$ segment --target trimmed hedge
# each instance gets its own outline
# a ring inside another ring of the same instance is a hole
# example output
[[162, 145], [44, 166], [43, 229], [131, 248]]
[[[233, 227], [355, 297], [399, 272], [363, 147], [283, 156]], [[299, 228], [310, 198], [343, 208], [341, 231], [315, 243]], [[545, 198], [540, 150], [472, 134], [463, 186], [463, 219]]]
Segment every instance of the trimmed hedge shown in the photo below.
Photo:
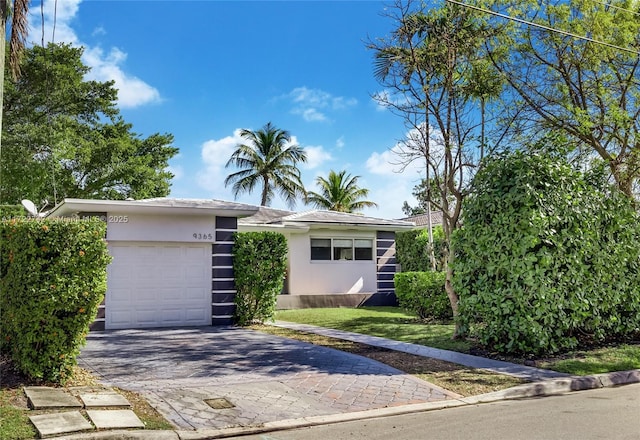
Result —
[[445, 282], [446, 274], [443, 272], [408, 272], [396, 273], [394, 277], [395, 292], [400, 306], [409, 312], [415, 314], [421, 319], [448, 319], [452, 318], [452, 311], [448, 297], [445, 290]]
[[104, 222], [93, 220], [70, 221], [66, 219], [13, 219], [0, 222], [0, 309], [1, 319], [0, 332], [2, 352], [8, 354], [21, 372], [34, 379], [62, 383], [67, 379], [76, 363], [77, 356], [106, 291], [106, 267], [110, 261], [104, 237], [106, 229]]
[[236, 309], [234, 317], [237, 324], [243, 326], [255, 323], [262, 323], [274, 317], [277, 297], [282, 291], [286, 275], [288, 246], [285, 236], [275, 232], [235, 232], [234, 237], [235, 242], [232, 250], [236, 290], [237, 291], [235, 299]]
[[[424, 229], [415, 229], [413, 230], [396, 232], [396, 258], [403, 272], [429, 271], [431, 267], [429, 255], [429, 249], [428, 230]], [[433, 238], [434, 254], [438, 271], [442, 269], [442, 265], [444, 246], [444, 236], [441, 225], [434, 225], [433, 230]]]
[[12, 218], [27, 217], [28, 214], [25, 208], [21, 205], [16, 205], [0, 204], [0, 220], [8, 220]]
[[534, 354], [553, 353], [609, 341], [631, 339], [640, 335], [640, 219], [630, 200], [596, 173], [585, 174], [571, 167], [565, 159], [543, 154], [514, 152], [487, 159], [473, 181], [473, 191], [463, 206], [464, 227], [453, 235], [453, 247], [456, 251], [453, 285], [460, 297], [459, 309], [461, 329], [484, 345], [500, 352]]

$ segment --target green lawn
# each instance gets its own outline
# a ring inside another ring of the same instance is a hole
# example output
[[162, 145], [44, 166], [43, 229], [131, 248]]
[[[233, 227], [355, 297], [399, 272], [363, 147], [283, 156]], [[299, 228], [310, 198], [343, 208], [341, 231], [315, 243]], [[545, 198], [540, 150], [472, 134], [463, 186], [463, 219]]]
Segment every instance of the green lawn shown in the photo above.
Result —
[[640, 369], [640, 345], [630, 345], [625, 344], [613, 347], [600, 348], [587, 351], [576, 351], [564, 356], [565, 358], [541, 363], [540, 367], [578, 375], [586, 375], [610, 372], [615, 371], [623, 371], [635, 369]]
[[413, 316], [405, 313], [402, 309], [395, 307], [363, 307], [359, 308], [320, 308], [276, 311], [276, 320], [301, 323], [370, 335], [443, 349], [461, 352], [467, 352], [471, 345], [465, 341], [456, 341], [451, 339], [454, 326], [450, 324], [432, 324], [426, 325]]
[[0, 392], [0, 440], [15, 440], [32, 439], [36, 437], [36, 432], [28, 418], [28, 410], [15, 407], [10, 402], [13, 391], [1, 389]]
[[[421, 323], [414, 317], [395, 307], [364, 307], [360, 308], [326, 308], [276, 311], [276, 320], [301, 323], [371, 335], [443, 349], [461, 352], [469, 352], [471, 345], [468, 341], [455, 341], [451, 339], [453, 332], [453, 325], [445, 325]], [[569, 353], [536, 362], [539, 367], [577, 375], [585, 375], [634, 369], [640, 369], [640, 344], [627, 344], [616, 346]], [[518, 358], [511, 361], [517, 362]]]

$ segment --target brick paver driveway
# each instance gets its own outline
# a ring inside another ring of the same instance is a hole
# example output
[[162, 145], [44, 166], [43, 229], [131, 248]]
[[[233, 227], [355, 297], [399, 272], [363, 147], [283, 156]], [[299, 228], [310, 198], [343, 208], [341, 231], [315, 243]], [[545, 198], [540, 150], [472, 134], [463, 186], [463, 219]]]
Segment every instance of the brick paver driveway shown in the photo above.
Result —
[[[168, 419], [179, 428], [194, 429], [253, 425], [272, 421], [363, 410], [454, 398], [453, 394], [376, 361], [331, 349], [250, 330], [232, 327], [203, 327], [195, 328], [108, 331], [91, 333], [79, 359], [80, 365], [96, 373], [104, 384], [140, 392]], [[231, 404], [230, 408], [219, 407], [227, 402]]]

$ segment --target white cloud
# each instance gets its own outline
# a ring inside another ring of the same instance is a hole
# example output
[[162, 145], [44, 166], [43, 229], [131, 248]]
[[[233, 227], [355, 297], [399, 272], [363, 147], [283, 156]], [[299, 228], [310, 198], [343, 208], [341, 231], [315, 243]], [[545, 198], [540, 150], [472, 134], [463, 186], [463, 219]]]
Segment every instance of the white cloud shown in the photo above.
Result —
[[398, 146], [396, 146], [381, 153], [377, 152], [373, 152], [365, 162], [366, 169], [371, 173], [377, 175], [388, 176], [397, 174], [402, 171], [402, 165], [398, 156]]
[[290, 100], [293, 105], [291, 112], [294, 114], [301, 115], [303, 119], [309, 122], [324, 121], [328, 120], [326, 112], [343, 110], [357, 105], [357, 99], [339, 96], [335, 96], [325, 91], [318, 89], [311, 89], [304, 86], [295, 88], [284, 97]]
[[[197, 173], [197, 182], [200, 187], [215, 194], [224, 193], [231, 193], [224, 187], [224, 180], [229, 173], [225, 169], [226, 164], [238, 144], [245, 142], [240, 133], [241, 129], [236, 129], [232, 136], [227, 136], [218, 140], [209, 140], [204, 143], [201, 148], [201, 155], [205, 168]], [[216, 198], [224, 198], [217, 195]]]
[[[160, 95], [159, 91], [139, 78], [126, 72], [122, 66], [127, 57], [126, 53], [117, 48], [112, 48], [106, 53], [100, 47], [91, 47], [81, 42], [71, 27], [71, 23], [77, 14], [81, 0], [44, 0], [43, 8], [44, 22], [44, 39], [45, 43], [53, 41], [57, 43], [62, 42], [85, 47], [83, 62], [92, 69], [86, 78], [101, 81], [113, 80], [118, 91], [118, 102], [121, 107], [135, 107], [160, 101]], [[30, 15], [30, 29], [42, 29], [42, 20], [39, 8], [32, 8]], [[106, 29], [98, 28], [94, 32], [105, 33]], [[55, 18], [55, 35], [52, 31]], [[36, 36], [38, 32], [33, 32], [32, 37]], [[42, 39], [42, 32], [39, 32], [40, 39]]]
[[127, 54], [117, 48], [112, 48], [106, 56], [101, 48], [94, 47], [90, 49], [86, 49], [83, 56], [84, 60], [92, 69], [87, 76], [90, 79], [101, 81], [115, 80], [115, 86], [118, 90], [118, 100], [121, 107], [130, 108], [149, 103], [160, 102], [160, 96], [159, 91], [135, 76], [128, 75], [120, 66], [126, 59]]
[[95, 37], [96, 36], [103, 36], [107, 34], [106, 30], [102, 26], [98, 26], [100, 27], [95, 28], [91, 35]]
[[336, 148], [341, 149], [345, 146], [345, 139], [343, 135], [336, 140]]
[[307, 160], [306, 164], [301, 165], [307, 169], [314, 169], [319, 167], [325, 162], [333, 159], [330, 153], [325, 150], [322, 146], [305, 146], [304, 150], [307, 156]]
[[325, 114], [321, 112], [314, 108], [297, 108], [292, 110], [292, 113], [302, 115], [303, 119], [308, 122], [323, 121], [328, 120]]

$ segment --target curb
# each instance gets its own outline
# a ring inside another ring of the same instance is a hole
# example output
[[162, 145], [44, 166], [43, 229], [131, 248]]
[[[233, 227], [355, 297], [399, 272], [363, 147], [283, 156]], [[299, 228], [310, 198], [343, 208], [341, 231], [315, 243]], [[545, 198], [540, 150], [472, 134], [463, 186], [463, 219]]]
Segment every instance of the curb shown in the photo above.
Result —
[[78, 434], [55, 438], [55, 440], [206, 440], [309, 427], [320, 425], [385, 417], [487, 403], [498, 401], [555, 395], [600, 388], [605, 388], [640, 383], [640, 369], [551, 380], [526, 384], [495, 392], [463, 398], [441, 401], [382, 408], [363, 411], [301, 418], [269, 422], [256, 426], [236, 427], [217, 429], [204, 429], [192, 431], [179, 430], [171, 431], [140, 431], [120, 430]]

